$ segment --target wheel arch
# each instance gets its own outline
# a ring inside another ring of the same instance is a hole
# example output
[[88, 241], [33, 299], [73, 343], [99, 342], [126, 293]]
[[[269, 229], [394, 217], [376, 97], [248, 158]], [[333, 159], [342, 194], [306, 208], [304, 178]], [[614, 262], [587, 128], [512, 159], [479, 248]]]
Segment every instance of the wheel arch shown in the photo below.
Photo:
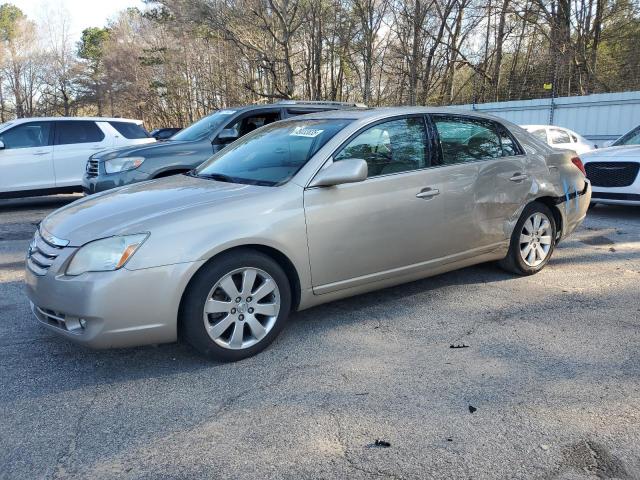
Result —
[[564, 226], [564, 219], [562, 214], [558, 206], [558, 202], [557, 197], [549, 196], [544, 196], [537, 198], [530, 203], [536, 202], [541, 203], [548, 207], [551, 211], [554, 217], [554, 220], [556, 224], [556, 235], [558, 240], [563, 236]]
[[262, 244], [257, 244], [246, 244], [233, 246], [216, 253], [204, 263], [192, 274], [181, 295], [177, 321], [177, 331], [180, 336], [183, 302], [189, 288], [194, 279], [198, 274], [201, 271], [222, 255], [225, 255], [237, 250], [252, 249], [272, 258], [283, 270], [288, 279], [292, 295], [291, 310], [296, 311], [299, 305], [301, 296], [301, 283], [299, 274], [291, 260], [281, 251], [273, 247]]

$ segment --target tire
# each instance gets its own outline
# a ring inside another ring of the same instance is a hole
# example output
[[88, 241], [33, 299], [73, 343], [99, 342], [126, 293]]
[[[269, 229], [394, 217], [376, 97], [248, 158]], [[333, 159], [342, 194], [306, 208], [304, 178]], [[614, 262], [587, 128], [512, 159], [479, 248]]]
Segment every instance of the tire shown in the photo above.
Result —
[[286, 323], [291, 307], [291, 289], [288, 277], [278, 263], [263, 253], [250, 249], [238, 249], [217, 257], [201, 269], [191, 281], [181, 304], [180, 321], [180, 336], [201, 353], [211, 359], [226, 362], [233, 362], [255, 355], [264, 349], [275, 339]]
[[[500, 266], [507, 271], [521, 275], [532, 275], [543, 269], [551, 257], [555, 248], [557, 232], [554, 215], [546, 205], [538, 202], [534, 202], [525, 207], [513, 231], [507, 255], [504, 259], [500, 261]], [[533, 218], [541, 218], [540, 227], [533, 235], [528, 235], [533, 225]], [[532, 237], [532, 243], [520, 243], [521, 235]], [[545, 224], [544, 220], [548, 220], [548, 226], [541, 232]], [[527, 259], [523, 256], [528, 252]], [[531, 218], [532, 224], [527, 223]], [[531, 247], [527, 251], [527, 245]], [[534, 258], [531, 262], [532, 254]]]

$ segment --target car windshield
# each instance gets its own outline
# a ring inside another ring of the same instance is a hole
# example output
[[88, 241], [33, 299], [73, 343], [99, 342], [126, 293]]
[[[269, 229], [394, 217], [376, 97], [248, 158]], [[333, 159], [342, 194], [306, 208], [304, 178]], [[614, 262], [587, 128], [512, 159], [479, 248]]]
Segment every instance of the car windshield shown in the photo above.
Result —
[[213, 131], [223, 123], [230, 119], [232, 115], [237, 112], [234, 110], [220, 110], [199, 120], [188, 127], [182, 130], [172, 137], [171, 140], [184, 141], [195, 141], [204, 139], [209, 137]]
[[638, 145], [640, 145], [640, 126], [639, 126], [624, 135], [613, 143], [612, 146]]
[[272, 186], [283, 184], [295, 175], [317, 151], [351, 121], [334, 119], [303, 120], [297, 119], [270, 124], [234, 142], [197, 168], [194, 173], [196, 176], [235, 183], [245, 183]]

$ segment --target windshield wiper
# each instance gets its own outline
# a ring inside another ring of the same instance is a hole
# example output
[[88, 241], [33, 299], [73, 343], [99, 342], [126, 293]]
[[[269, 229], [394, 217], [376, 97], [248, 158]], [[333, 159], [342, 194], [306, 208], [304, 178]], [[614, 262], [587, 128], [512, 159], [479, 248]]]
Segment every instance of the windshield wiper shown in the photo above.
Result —
[[196, 174], [197, 177], [202, 178], [231, 183], [237, 183], [234, 178], [224, 174], [218, 173], [212, 173], [210, 174]]
[[202, 178], [231, 183], [264, 186], [275, 186], [277, 182], [266, 180], [249, 179], [237, 177], [233, 177], [223, 174], [219, 173], [201, 174], [196, 173], [196, 170], [192, 170], [184, 174], [198, 178]]

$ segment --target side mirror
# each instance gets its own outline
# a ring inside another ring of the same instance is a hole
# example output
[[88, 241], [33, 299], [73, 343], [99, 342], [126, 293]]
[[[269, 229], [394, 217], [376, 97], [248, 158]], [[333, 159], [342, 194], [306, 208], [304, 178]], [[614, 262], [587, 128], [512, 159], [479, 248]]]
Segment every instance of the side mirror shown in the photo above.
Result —
[[5, 145], [3, 141], [0, 140], [0, 150], [5, 149]]
[[311, 183], [310, 187], [325, 187], [348, 183], [353, 183], [363, 181], [368, 177], [368, 167], [366, 161], [362, 159], [347, 159], [335, 162], [319, 172]]
[[239, 137], [239, 133], [234, 129], [224, 129], [218, 134], [217, 138], [218, 142], [223, 143], [229, 143], [238, 139]]

